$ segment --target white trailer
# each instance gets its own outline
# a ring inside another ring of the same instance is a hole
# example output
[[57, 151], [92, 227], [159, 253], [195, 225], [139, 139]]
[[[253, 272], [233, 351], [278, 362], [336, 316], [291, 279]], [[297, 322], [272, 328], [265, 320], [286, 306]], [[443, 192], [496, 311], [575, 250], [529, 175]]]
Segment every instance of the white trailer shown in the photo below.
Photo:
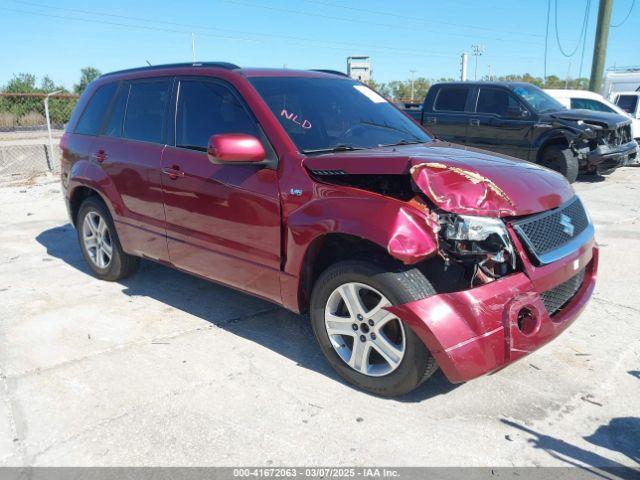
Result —
[[626, 71], [613, 71], [607, 72], [605, 76], [601, 93], [606, 98], [613, 101], [614, 94], [621, 92], [640, 91], [640, 66]]

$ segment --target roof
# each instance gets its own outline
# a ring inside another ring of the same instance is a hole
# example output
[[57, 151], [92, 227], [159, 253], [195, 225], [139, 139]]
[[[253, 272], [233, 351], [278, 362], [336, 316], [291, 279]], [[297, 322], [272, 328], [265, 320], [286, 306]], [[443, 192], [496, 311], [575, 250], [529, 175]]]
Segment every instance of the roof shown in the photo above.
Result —
[[544, 91], [555, 97], [576, 97], [593, 99], [602, 100], [603, 96], [597, 93], [588, 90], [570, 89], [544, 89]]
[[222, 69], [231, 71], [235, 71], [247, 77], [267, 76], [272, 77], [289, 77], [293, 76], [304, 77], [333, 77], [338, 76], [347, 77], [347, 75], [341, 72], [332, 70], [302, 70], [266, 68], [242, 68], [235, 64], [227, 62], [191, 62], [187, 63], [181, 63], [154, 65], [121, 70], [107, 73], [101, 77], [133, 73], [163, 71], [177, 69]]
[[527, 82], [493, 81], [455, 81], [453, 82], [437, 82], [433, 85], [448, 85], [471, 86], [487, 86], [504, 87], [510, 89], [519, 86], [529, 86], [534, 85]]

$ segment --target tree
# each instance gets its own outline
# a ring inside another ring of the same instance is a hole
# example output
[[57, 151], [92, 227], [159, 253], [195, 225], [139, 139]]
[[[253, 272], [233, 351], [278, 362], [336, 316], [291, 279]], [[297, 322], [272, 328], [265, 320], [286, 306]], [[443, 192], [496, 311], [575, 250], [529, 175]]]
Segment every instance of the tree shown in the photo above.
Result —
[[2, 91], [8, 93], [36, 93], [38, 90], [36, 86], [36, 76], [32, 74], [24, 73], [20, 73], [13, 76], [9, 82], [2, 88]]
[[81, 94], [88, 85], [90, 83], [102, 74], [97, 68], [91, 67], [86, 67], [81, 69], [81, 76], [80, 80], [78, 84], [74, 85], [74, 93]]

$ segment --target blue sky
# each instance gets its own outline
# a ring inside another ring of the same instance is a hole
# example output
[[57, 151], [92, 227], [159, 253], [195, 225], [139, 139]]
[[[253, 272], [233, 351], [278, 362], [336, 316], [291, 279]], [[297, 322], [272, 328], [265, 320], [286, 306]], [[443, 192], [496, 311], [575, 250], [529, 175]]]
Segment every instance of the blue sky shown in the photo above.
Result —
[[[46, 74], [69, 88], [78, 79], [80, 67], [93, 66], [104, 72], [138, 66], [191, 60], [191, 32], [195, 32], [196, 60], [226, 60], [245, 66], [270, 66], [294, 68], [325, 68], [345, 70], [347, 55], [366, 54], [371, 55], [374, 80], [408, 79], [414, 69], [416, 77], [435, 78], [458, 75], [460, 54], [476, 42], [485, 46], [485, 54], [479, 58], [478, 73], [486, 74], [490, 64], [493, 74], [522, 73], [543, 75], [545, 26], [547, 15], [547, 0], [365, 0], [186, 0], [181, 2], [157, 0], [94, 2], [75, 0], [0, 0], [0, 84], [4, 84], [14, 73], [29, 72], [41, 76]], [[636, 5], [627, 22], [610, 33], [607, 65], [640, 65], [640, 6]], [[559, 35], [563, 48], [570, 53], [579, 39], [587, 0], [558, 0]], [[554, 24], [555, 14], [552, 0], [547, 70], [549, 74], [578, 76], [581, 47], [572, 58], [563, 58], [556, 42]], [[598, 1], [591, 2], [582, 76], [589, 75]], [[612, 23], [619, 23], [629, 11], [632, 0], [615, 0]], [[470, 73], [473, 78], [473, 61], [470, 57]]]

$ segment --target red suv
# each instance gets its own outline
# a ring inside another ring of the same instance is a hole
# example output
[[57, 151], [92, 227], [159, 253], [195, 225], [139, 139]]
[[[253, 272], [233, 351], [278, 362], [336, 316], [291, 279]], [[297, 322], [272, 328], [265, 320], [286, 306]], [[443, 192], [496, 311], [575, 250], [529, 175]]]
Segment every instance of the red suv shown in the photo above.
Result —
[[70, 217], [75, 226], [84, 258], [97, 277], [114, 282], [135, 272], [141, 256], [264, 298], [296, 312], [309, 312], [315, 335], [328, 362], [350, 383], [378, 395], [395, 396], [411, 391], [440, 367], [451, 382], [461, 382], [501, 368], [551, 341], [577, 317], [594, 289], [598, 256], [593, 226], [579, 198], [561, 175], [534, 164], [440, 141], [367, 86], [335, 72], [240, 68], [223, 62], [146, 67], [104, 75], [90, 85], [79, 102], [63, 138], [62, 181]]

